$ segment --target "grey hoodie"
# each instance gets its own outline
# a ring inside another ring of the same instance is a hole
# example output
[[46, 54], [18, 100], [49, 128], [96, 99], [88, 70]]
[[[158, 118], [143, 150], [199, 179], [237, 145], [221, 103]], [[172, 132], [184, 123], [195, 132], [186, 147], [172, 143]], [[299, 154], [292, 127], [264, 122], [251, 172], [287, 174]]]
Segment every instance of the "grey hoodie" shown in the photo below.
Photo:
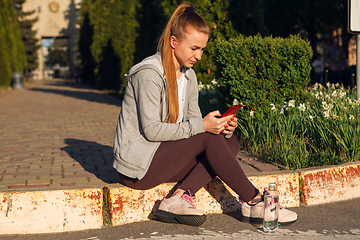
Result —
[[165, 123], [168, 111], [168, 93], [166, 80], [159, 53], [145, 59], [131, 68], [129, 72], [125, 77], [127, 84], [115, 134], [113, 147], [114, 157], [113, 167], [122, 174], [132, 178], [140, 179], [144, 177], [150, 165], [152, 159], [161, 142], [183, 139], [205, 131], [204, 125], [198, 103], [198, 85], [195, 73], [191, 68], [186, 70], [185, 77], [188, 81], [185, 95], [184, 114], [183, 122], [177, 123]]

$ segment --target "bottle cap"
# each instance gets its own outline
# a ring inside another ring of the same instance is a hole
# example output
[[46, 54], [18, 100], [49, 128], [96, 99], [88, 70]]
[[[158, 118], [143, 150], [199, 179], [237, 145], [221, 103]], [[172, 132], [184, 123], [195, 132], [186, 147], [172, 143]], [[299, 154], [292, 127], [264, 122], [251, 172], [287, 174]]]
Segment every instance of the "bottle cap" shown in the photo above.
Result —
[[269, 183], [269, 190], [276, 190], [276, 184], [274, 183]]

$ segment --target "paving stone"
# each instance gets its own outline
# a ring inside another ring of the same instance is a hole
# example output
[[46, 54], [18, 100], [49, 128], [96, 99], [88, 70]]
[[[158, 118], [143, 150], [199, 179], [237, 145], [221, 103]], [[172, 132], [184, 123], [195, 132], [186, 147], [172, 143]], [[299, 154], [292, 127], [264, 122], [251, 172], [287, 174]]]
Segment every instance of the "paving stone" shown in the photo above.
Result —
[[49, 178], [39, 178], [41, 179], [36, 179], [28, 180], [27, 183], [29, 185], [38, 185], [45, 184], [49, 185], [51, 182]]

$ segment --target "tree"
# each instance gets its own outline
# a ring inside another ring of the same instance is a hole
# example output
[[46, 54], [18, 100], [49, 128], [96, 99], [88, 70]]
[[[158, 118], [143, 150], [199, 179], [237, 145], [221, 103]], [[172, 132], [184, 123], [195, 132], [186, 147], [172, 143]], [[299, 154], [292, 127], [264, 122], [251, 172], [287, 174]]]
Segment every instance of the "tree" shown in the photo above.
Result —
[[[94, 25], [94, 30], [93, 41], [91, 47], [91, 52], [94, 57], [96, 64], [95, 75], [98, 87], [103, 89], [103, 86], [110, 86], [102, 82], [111, 79], [100, 74], [104, 71], [99, 71], [99, 64], [103, 61], [107, 62], [108, 61], [103, 59], [109, 57], [114, 60], [117, 59], [119, 64], [115, 63], [115, 65], [119, 66], [118, 72], [120, 73], [117, 84], [111, 87], [117, 89], [124, 84], [124, 80], [123, 75], [128, 72], [128, 71], [134, 62], [135, 42], [137, 36], [136, 29], [137, 25], [136, 17], [137, 1], [131, 0], [116, 1], [112, 0], [104, 0], [100, 1], [95, 1], [92, 8], [97, 10], [93, 12], [93, 15], [91, 21]], [[110, 47], [113, 48], [114, 53], [119, 57], [114, 59], [113, 56], [103, 55], [104, 50], [111, 52]], [[110, 40], [112, 46], [107, 46]]]
[[4, 22], [1, 16], [2, 16], [3, 9], [1, 5], [0, 6], [0, 86], [10, 86], [11, 82], [11, 66], [9, 60], [9, 52], [7, 47], [6, 40], [6, 30], [4, 24]]
[[294, 0], [289, 0], [285, 1], [279, 0], [268, 0], [264, 2], [265, 21], [269, 30], [269, 33], [275, 36], [286, 37], [292, 34], [299, 34], [310, 41], [315, 56], [318, 50], [317, 46], [321, 43], [328, 44], [328, 40], [332, 37], [333, 31], [340, 28], [342, 29], [344, 48], [347, 49], [349, 38], [350, 38], [347, 33], [347, 10], [346, 1], [342, 0], [318, 0], [319, 1], [307, 0], [300, 1]]
[[69, 43], [67, 38], [56, 38], [54, 42], [49, 48], [49, 52], [47, 56], [46, 65], [50, 67], [52, 67], [57, 64], [60, 66], [69, 66], [69, 55], [68, 51]]
[[96, 81], [95, 80], [95, 75], [94, 71], [96, 66], [95, 60], [92, 54], [91, 50], [91, 46], [93, 42], [94, 28], [93, 24], [91, 23], [92, 11], [92, 7], [91, 0], [83, 0], [82, 5], [80, 12], [80, 18], [79, 23], [80, 21], [79, 37], [78, 48], [80, 53], [81, 67], [81, 71], [80, 75], [83, 82], [95, 86]]
[[268, 36], [268, 30], [265, 24], [264, 17], [263, 0], [251, 0], [253, 1], [245, 0], [230, 0], [228, 9], [229, 13], [229, 19], [231, 20], [233, 28], [239, 33], [245, 36], [250, 36], [259, 34], [263, 36]]
[[165, 16], [163, 9], [160, 4], [163, 1], [159, 0], [140, 0], [137, 10], [136, 18], [138, 23], [137, 32], [137, 36], [135, 44], [134, 62], [136, 63], [149, 56], [155, 53], [157, 49], [157, 42], [164, 28], [166, 23], [169, 16]]
[[7, 61], [10, 63], [1, 63], [10, 68], [4, 68], [4, 74], [4, 79], [0, 80], [5, 86], [9, 86], [11, 83], [11, 74], [9, 78], [9, 72], [22, 72], [26, 63], [26, 59], [25, 52], [23, 44], [21, 40], [21, 36], [19, 26], [11, 0], [2, 0], [0, 3], [1, 32], [2, 37], [1, 38], [1, 46], [0, 50], [4, 56], [2, 56], [2, 61]]
[[35, 36], [37, 31], [32, 29], [33, 24], [38, 20], [37, 16], [36, 18], [29, 19], [29, 16], [33, 14], [36, 10], [23, 12], [22, 8], [22, 4], [27, 0], [12, 0], [15, 8], [15, 10], [19, 23], [21, 35], [26, 54], [26, 59], [27, 63], [24, 69], [26, 78], [29, 79], [29, 75], [31, 71], [32, 71], [38, 67], [38, 51], [40, 47], [39, 40]]

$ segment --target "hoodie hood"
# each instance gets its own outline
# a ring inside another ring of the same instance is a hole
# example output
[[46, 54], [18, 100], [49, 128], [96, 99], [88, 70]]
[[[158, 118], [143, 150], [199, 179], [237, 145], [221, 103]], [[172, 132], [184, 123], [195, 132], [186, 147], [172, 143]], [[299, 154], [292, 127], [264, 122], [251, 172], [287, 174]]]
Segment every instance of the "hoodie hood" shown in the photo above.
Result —
[[144, 69], [152, 69], [156, 71], [161, 77], [165, 79], [165, 75], [163, 67], [160, 53], [158, 53], [144, 59], [144, 60], [137, 64], [132, 67], [127, 74], [124, 75], [126, 81], [129, 81], [133, 75], [140, 71]]

